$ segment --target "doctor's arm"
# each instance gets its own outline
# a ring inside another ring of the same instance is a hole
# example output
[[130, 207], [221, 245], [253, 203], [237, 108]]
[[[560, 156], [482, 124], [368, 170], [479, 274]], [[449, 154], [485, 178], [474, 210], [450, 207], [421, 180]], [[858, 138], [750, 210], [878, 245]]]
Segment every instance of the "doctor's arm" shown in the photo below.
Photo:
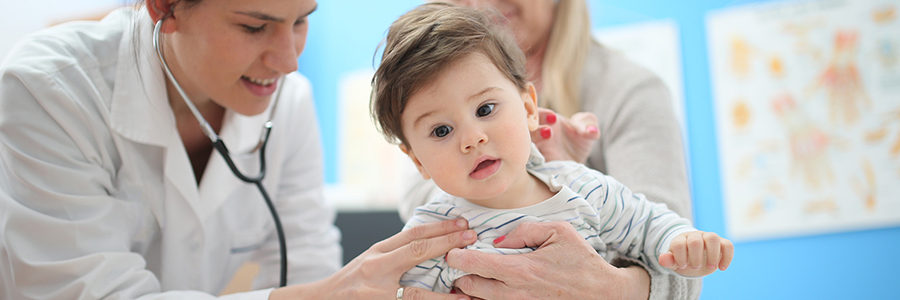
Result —
[[142, 245], [134, 243], [134, 238], [146, 233], [145, 229], [156, 222], [152, 214], [139, 199], [139, 195], [124, 194], [115, 179], [116, 165], [119, 160], [100, 112], [90, 104], [96, 90], [66, 86], [58, 82], [57, 74], [50, 74], [35, 70], [10, 68], [0, 76], [0, 208], [0, 299], [91, 299], [108, 298], [131, 299], [211, 299], [213, 295], [195, 291], [161, 292], [161, 283], [148, 268], [146, 258], [131, 250]]

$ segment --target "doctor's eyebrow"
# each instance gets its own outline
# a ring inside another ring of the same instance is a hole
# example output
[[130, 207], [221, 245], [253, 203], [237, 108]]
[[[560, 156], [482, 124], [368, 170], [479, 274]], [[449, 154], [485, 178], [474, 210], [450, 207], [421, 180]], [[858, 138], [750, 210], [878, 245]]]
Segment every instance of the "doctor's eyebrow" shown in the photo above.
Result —
[[[260, 20], [267, 21], [271, 21], [280, 23], [285, 22], [285, 18], [276, 17], [262, 12], [254, 11], [244, 12], [240, 11], [236, 11], [235, 13], [252, 17]], [[316, 11], [318, 4], [313, 9], [298, 18], [298, 20], [306, 17]]]

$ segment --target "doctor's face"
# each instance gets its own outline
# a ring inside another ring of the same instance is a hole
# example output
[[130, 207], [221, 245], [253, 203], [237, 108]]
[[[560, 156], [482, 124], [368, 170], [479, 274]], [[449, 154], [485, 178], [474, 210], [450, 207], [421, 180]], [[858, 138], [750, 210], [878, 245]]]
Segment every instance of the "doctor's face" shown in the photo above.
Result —
[[297, 60], [305, 45], [308, 27], [308, 15], [314, 11], [317, 5], [315, 0], [209, 0], [196, 3], [180, 3], [174, 6], [174, 15], [165, 22], [173, 22], [174, 31], [164, 35], [163, 45], [168, 63], [178, 81], [197, 105], [202, 107], [208, 99], [219, 105], [245, 115], [256, 115], [265, 110], [279, 83], [277, 79], [286, 74], [297, 70]]

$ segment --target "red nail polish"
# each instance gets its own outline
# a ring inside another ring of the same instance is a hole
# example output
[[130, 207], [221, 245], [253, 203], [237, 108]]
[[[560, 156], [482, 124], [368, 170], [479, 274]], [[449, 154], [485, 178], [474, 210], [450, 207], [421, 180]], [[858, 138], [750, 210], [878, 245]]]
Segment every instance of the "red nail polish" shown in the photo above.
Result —
[[550, 138], [551, 136], [551, 129], [548, 127], [544, 128], [542, 128], [540, 133], [543, 138], [546, 139]]
[[453, 289], [453, 291], [452, 289], [450, 293], [452, 294], [456, 294], [457, 293], [455, 289]]
[[505, 238], [505, 234], [504, 236], [501, 236], [495, 239], [493, 242], [495, 244], [502, 242]]
[[556, 115], [551, 113], [546, 115], [546, 120], [548, 124], [553, 124], [555, 123], [557, 119]]

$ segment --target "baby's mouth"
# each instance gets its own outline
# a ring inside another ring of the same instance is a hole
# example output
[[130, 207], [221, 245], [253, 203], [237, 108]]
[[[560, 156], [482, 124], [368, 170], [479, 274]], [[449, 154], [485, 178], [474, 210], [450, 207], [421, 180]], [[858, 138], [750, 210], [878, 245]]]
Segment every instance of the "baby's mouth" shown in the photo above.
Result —
[[477, 172], [492, 165], [498, 161], [496, 160], [485, 160], [477, 165], [473, 171], [472, 173]]
[[477, 180], [482, 180], [492, 176], [499, 170], [501, 163], [501, 159], [486, 159], [477, 164], [474, 169], [469, 175], [470, 178]]

